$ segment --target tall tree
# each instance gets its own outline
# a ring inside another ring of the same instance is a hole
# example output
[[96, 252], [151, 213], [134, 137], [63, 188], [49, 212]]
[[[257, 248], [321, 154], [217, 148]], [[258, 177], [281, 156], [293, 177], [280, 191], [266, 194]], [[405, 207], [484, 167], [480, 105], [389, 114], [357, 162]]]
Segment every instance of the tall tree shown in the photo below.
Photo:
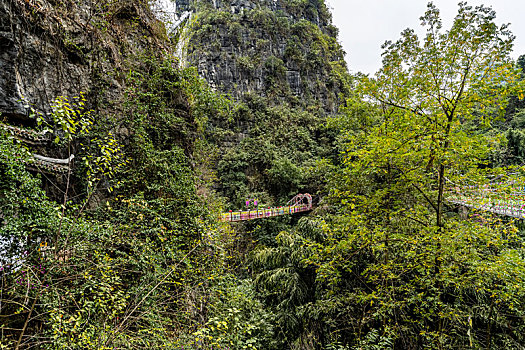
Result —
[[[382, 156], [393, 153], [401, 156], [399, 160], [404, 164], [416, 163], [420, 171], [412, 170], [412, 174], [425, 174], [424, 179], [436, 180], [432, 185], [433, 193], [424, 193], [428, 203], [435, 211], [436, 226], [442, 227], [445, 177], [454, 175], [453, 170], [474, 168], [488, 149], [483, 141], [464, 128], [470, 122], [482, 127], [489, 127], [495, 110], [503, 113], [510, 94], [521, 88], [518, 72], [509, 56], [514, 37], [504, 24], [500, 28], [494, 23], [495, 13], [490, 7], [479, 6], [474, 9], [461, 1], [458, 13], [450, 30], [443, 33], [439, 10], [430, 2], [427, 11], [421, 20], [428, 30], [422, 43], [412, 29], [406, 29], [398, 41], [384, 43], [383, 66], [373, 79], [364, 79], [363, 93], [382, 105], [385, 117], [382, 123], [388, 134], [379, 134], [381, 144], [393, 145], [383, 148]], [[421, 193], [420, 180], [410, 176], [412, 186]], [[430, 170], [434, 176], [426, 176]]]
[[[343, 169], [335, 176], [333, 193], [339, 212], [327, 227], [327, 239], [312, 259], [318, 266], [318, 280], [325, 284], [324, 311], [328, 313], [342, 341], [362, 347], [374, 346], [410, 349], [431, 348], [505, 347], [514, 349], [522, 342], [525, 323], [522, 307], [524, 291], [515, 281], [525, 279], [525, 266], [519, 255], [525, 253], [513, 225], [495, 220], [489, 223], [466, 221], [447, 211], [446, 198], [447, 179], [454, 183], [466, 180], [486, 181], [481, 165], [498, 138], [479, 131], [490, 127], [492, 121], [503, 112], [510, 93], [521, 94], [522, 86], [513, 63], [509, 56], [514, 38], [505, 25], [499, 27], [494, 23], [495, 13], [491, 8], [480, 6], [474, 8], [462, 2], [451, 28], [443, 31], [438, 9], [431, 2], [421, 21], [428, 31], [421, 41], [412, 29], [405, 30], [397, 42], [385, 42], [382, 67], [373, 78], [363, 77], [361, 87], [362, 102], [350, 104], [344, 119], [353, 131], [348, 133]], [[367, 111], [362, 101], [368, 101], [371, 107]]]

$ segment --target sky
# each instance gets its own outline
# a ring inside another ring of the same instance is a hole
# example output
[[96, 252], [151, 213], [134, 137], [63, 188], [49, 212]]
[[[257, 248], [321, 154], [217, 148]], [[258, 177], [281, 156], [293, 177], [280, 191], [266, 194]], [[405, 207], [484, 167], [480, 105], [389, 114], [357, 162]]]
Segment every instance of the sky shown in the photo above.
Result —
[[[419, 18], [426, 12], [427, 0], [325, 0], [333, 13], [333, 24], [339, 28], [339, 40], [346, 54], [345, 58], [351, 72], [374, 73], [381, 67], [381, 45], [387, 40], [395, 41], [400, 38], [400, 33], [407, 28], [415, 29], [420, 38], [424, 32], [421, 27]], [[525, 0], [467, 0], [468, 4], [474, 6], [482, 4], [486, 6], [491, 6], [496, 12], [496, 21], [498, 25], [510, 23], [510, 29], [516, 37], [512, 57], [516, 59], [525, 52]], [[440, 11], [444, 29], [449, 29], [458, 10], [457, 0], [433, 0]]]

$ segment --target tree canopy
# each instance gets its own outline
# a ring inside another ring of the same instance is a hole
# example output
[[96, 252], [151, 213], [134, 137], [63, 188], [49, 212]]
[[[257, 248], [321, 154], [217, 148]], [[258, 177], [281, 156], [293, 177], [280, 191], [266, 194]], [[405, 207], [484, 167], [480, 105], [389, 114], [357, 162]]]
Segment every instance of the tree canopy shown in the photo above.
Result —
[[455, 209], [446, 202], [447, 188], [470, 182], [487, 183], [487, 174], [499, 170], [486, 168], [486, 157], [500, 139], [486, 130], [503, 114], [510, 95], [522, 96], [523, 86], [518, 72], [509, 56], [514, 38], [505, 25], [499, 27], [494, 23], [495, 11], [483, 6], [472, 7], [462, 2], [451, 28], [443, 31], [438, 9], [431, 2], [421, 21], [427, 32], [421, 41], [411, 28], [403, 31], [399, 40], [384, 44], [383, 66], [374, 77], [362, 77], [359, 87], [360, 96], [348, 101], [348, 106], [338, 125], [344, 125], [345, 147], [343, 166], [335, 175], [332, 185], [332, 198], [338, 209], [326, 226], [327, 238], [322, 244], [312, 244], [316, 248], [311, 261], [318, 266], [318, 280], [323, 301], [329, 305], [337, 305], [345, 311], [332, 309], [330, 317], [341, 331], [341, 338], [353, 344], [411, 349], [484, 347], [517, 348], [522, 342], [523, 325], [522, 300], [525, 290], [516, 282], [525, 279], [522, 243], [514, 224], [484, 215], [482, 222], [461, 219]]

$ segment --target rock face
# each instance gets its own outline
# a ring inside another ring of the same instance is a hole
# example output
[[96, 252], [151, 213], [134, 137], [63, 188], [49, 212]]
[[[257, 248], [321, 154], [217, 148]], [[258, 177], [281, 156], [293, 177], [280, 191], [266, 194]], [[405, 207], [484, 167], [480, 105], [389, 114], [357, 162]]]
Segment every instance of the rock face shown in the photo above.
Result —
[[[95, 129], [103, 136], [110, 133], [126, 144], [129, 134], [123, 124], [125, 93], [127, 81], [126, 72], [132, 71], [140, 73], [144, 64], [138, 57], [145, 55], [152, 57], [163, 57], [168, 50], [167, 39], [163, 24], [156, 19], [145, 2], [128, 0], [109, 3], [105, 1], [91, 0], [2, 0], [0, 4], [0, 127], [7, 129], [17, 128], [30, 131], [37, 125], [33, 112], [49, 120], [49, 114], [57, 97], [64, 96], [71, 101], [82, 92], [87, 101], [85, 107], [91, 110]], [[61, 171], [63, 167], [49, 162], [48, 159], [67, 159], [73, 154], [81, 158], [82, 147], [79, 139], [74, 139], [68, 147], [58, 145], [51, 141], [63, 131], [56, 125], [56, 134], [44, 142], [24, 142], [32, 152], [42, 157], [26, 167], [30, 170], [49, 174], [44, 177], [43, 185], [50, 197], [57, 200], [63, 197], [57, 188], [66, 184], [67, 172]], [[70, 162], [73, 172], [72, 193], [82, 188], [78, 163]]]
[[[331, 15], [322, 0], [305, 0], [301, 1], [281, 0], [202, 0], [193, 2], [193, 10], [197, 12], [198, 22], [191, 29], [191, 38], [187, 54], [190, 64], [196, 65], [201, 75], [214, 87], [231, 95], [239, 100], [246, 94], [254, 93], [267, 98], [272, 104], [289, 103], [294, 106], [317, 105], [327, 113], [335, 113], [340, 102], [337, 97], [344, 87], [338, 72], [346, 71], [343, 52], [336, 39], [337, 29], [331, 25]], [[187, 0], [178, 0], [177, 11], [187, 10], [190, 6]]]
[[111, 7], [103, 2], [87, 0], [75, 1], [32, 0], [5, 0], [0, 2], [0, 113], [12, 121], [31, 123], [28, 119], [30, 106], [42, 112], [49, 112], [53, 100], [58, 96], [77, 96], [82, 91], [92, 96], [91, 101], [97, 101], [99, 105], [118, 100], [122, 90], [122, 84], [118, 72], [125, 56], [135, 50], [160, 47], [151, 31], [155, 30], [156, 22], [147, 8], [129, 1], [119, 2]]

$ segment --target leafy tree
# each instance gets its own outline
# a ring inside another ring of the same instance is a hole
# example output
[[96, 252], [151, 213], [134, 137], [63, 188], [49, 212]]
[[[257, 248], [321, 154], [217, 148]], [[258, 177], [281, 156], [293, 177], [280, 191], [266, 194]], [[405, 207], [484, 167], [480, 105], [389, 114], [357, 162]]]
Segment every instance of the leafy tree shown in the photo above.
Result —
[[315, 309], [310, 306], [316, 299], [315, 266], [308, 261], [310, 250], [307, 241], [316, 242], [322, 234], [321, 225], [316, 221], [305, 218], [301, 218], [296, 226], [291, 231], [281, 231], [275, 239], [277, 244], [273, 248], [261, 245], [254, 250], [250, 260], [256, 272], [255, 284], [259, 291], [262, 298], [276, 316], [275, 323], [278, 329], [277, 340], [280, 344], [279, 349], [286, 345], [294, 349], [314, 349], [320, 342], [320, 329], [318, 320], [312, 313]]
[[[218, 126], [212, 131], [215, 136], [220, 135], [220, 129], [234, 128], [233, 122], [239, 123], [244, 136], [237, 146], [225, 151], [217, 166], [217, 171], [223, 193], [228, 197], [233, 209], [241, 206], [245, 199], [256, 194], [268, 205], [281, 205], [299, 192], [308, 191], [315, 193], [323, 188], [325, 183], [322, 178], [323, 167], [315, 165], [323, 157], [333, 154], [333, 131], [324, 127], [324, 118], [314, 113], [297, 110], [286, 105], [268, 108], [261, 99], [253, 98], [245, 104], [241, 103], [232, 114], [233, 121], [227, 125]], [[265, 201], [269, 197], [269, 202]]]
[[520, 56], [517, 61], [517, 65], [522, 72], [522, 74], [525, 70], [525, 55], [520, 55]]
[[42, 235], [50, 235], [54, 222], [57, 218], [57, 212], [51, 202], [47, 200], [45, 193], [40, 187], [42, 182], [30, 174], [25, 168], [25, 164], [30, 162], [32, 157], [28, 150], [22, 146], [20, 142], [2, 128], [0, 132], [0, 216], [1, 220], [0, 231], [0, 237], [2, 241], [0, 248], [1, 253], [0, 264], [2, 268], [9, 264], [19, 264], [11, 260], [22, 257], [24, 251], [31, 245], [33, 240]]
[[[513, 37], [506, 25], [499, 27], [494, 24], [495, 13], [492, 9], [481, 6], [474, 9], [460, 2], [458, 14], [450, 30], [442, 34], [438, 9], [430, 2], [427, 12], [421, 19], [423, 24], [427, 26], [427, 34], [421, 44], [413, 30], [407, 29], [402, 34], [402, 38], [395, 43], [389, 42], [384, 43], [383, 66], [373, 79], [365, 79], [362, 87], [365, 94], [382, 104], [385, 112], [384, 129], [389, 134], [379, 134], [376, 145], [382, 145], [379, 160], [392, 151], [401, 156], [399, 161], [418, 164], [417, 170], [434, 171], [436, 175], [435, 191], [428, 202], [434, 208], [437, 227], [443, 226], [443, 208], [445, 181], [449, 169], [468, 169], [476, 166], [480, 158], [487, 150], [486, 146], [464, 127], [465, 122], [474, 121], [481, 127], [490, 127], [492, 108], [497, 107], [503, 112], [510, 93], [522, 87], [518, 82], [518, 74], [509, 55], [512, 45]], [[415, 188], [419, 188], [418, 171], [413, 170], [404, 174]]]
[[460, 183], [466, 180], [484, 182], [486, 173], [479, 167], [498, 139], [480, 131], [490, 127], [495, 117], [503, 114], [510, 93], [521, 94], [522, 84], [509, 56], [513, 38], [505, 25], [499, 27], [494, 24], [495, 11], [483, 6], [473, 8], [462, 2], [450, 30], [443, 31], [438, 9], [431, 2], [421, 21], [428, 31], [421, 41], [411, 29], [405, 30], [397, 42], [385, 42], [382, 67], [373, 78], [363, 77], [359, 89], [367, 103], [351, 101], [341, 124], [354, 128], [352, 132], [342, 131], [347, 135], [343, 167], [335, 174], [332, 191], [338, 213], [326, 230], [328, 236], [312, 259], [319, 265], [317, 279], [325, 285], [323, 300], [318, 306], [327, 313], [326, 322], [330, 331], [335, 331], [343, 342], [373, 348], [382, 343], [405, 349], [486, 347], [517, 348], [523, 341], [524, 314], [520, 311], [525, 290], [514, 282], [525, 278], [522, 243], [512, 224], [488, 218], [485, 224], [460, 220], [446, 205], [447, 182]]
[[[495, 123], [495, 132], [499, 132], [504, 135], [506, 142], [501, 144], [490, 156], [491, 166], [524, 165], [525, 144], [523, 134], [523, 129], [525, 125], [525, 100], [519, 97], [519, 93], [510, 97], [506, 110], [505, 120]], [[520, 78], [524, 79], [525, 56], [523, 55], [517, 59], [516, 66], [520, 73]]]

